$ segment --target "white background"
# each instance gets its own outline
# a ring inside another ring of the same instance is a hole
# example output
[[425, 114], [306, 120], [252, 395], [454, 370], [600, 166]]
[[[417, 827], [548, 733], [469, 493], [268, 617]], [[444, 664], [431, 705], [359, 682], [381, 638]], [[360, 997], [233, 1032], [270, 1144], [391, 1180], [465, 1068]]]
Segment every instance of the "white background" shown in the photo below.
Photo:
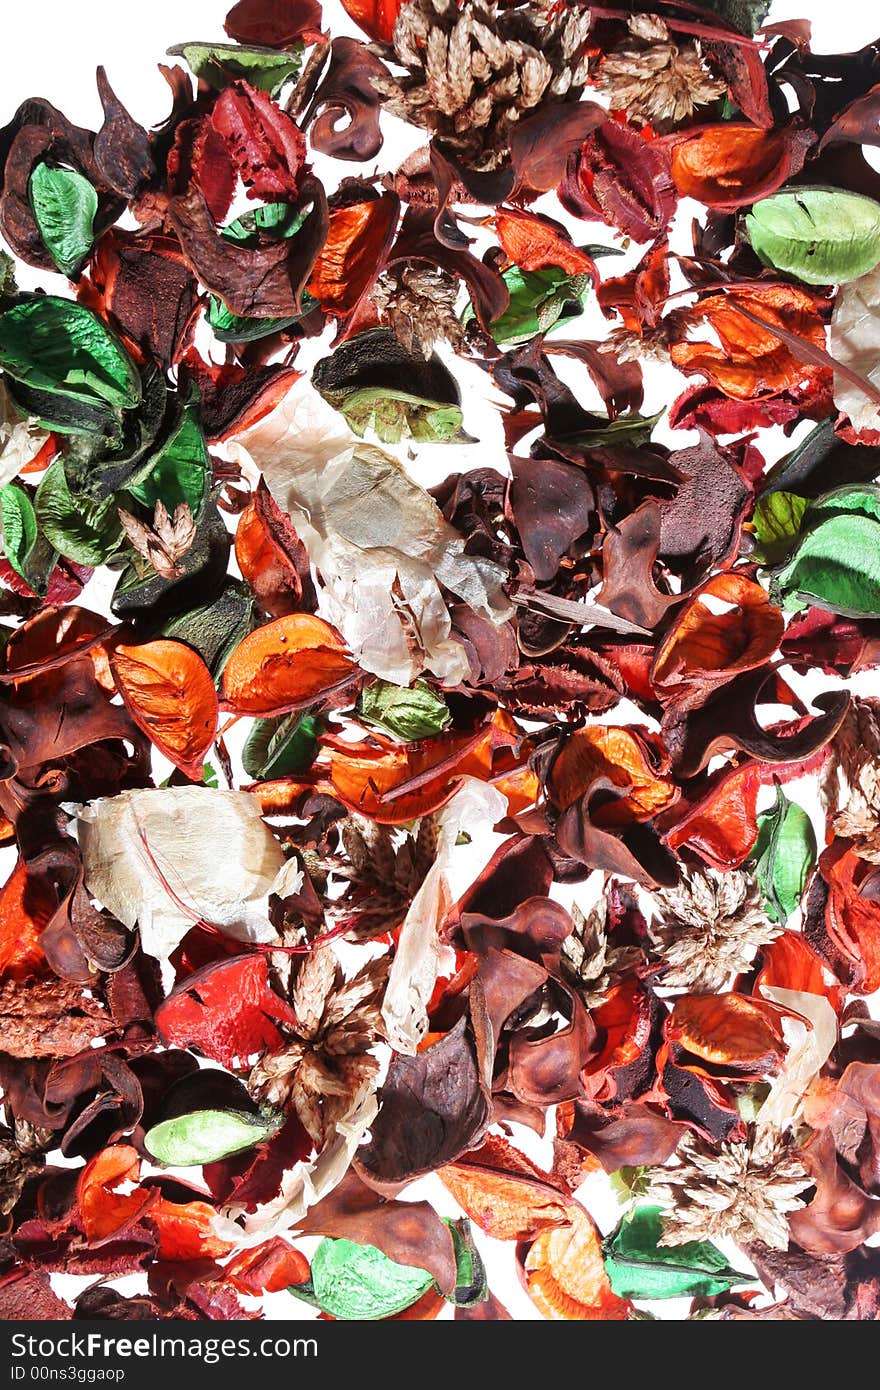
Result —
[[[2, 7], [3, 65], [0, 125], [9, 120], [20, 101], [33, 96], [46, 97], [76, 123], [96, 130], [103, 119], [94, 81], [95, 66], [103, 64], [115, 91], [137, 120], [149, 127], [167, 118], [171, 93], [155, 65], [164, 59], [167, 47], [187, 40], [223, 40], [223, 19], [232, 0], [148, 0], [138, 4], [107, 0], [8, 0]], [[453, 368], [464, 388], [465, 427], [479, 442], [468, 447], [421, 447], [411, 471], [426, 486], [452, 472], [478, 465], [506, 470], [499, 419], [483, 372], [456, 360]], [[859, 0], [780, 0], [772, 6], [769, 21], [808, 17], [813, 23], [813, 50], [821, 52], [852, 51], [876, 38], [880, 25], [875, 8]], [[424, 142], [420, 133], [388, 118], [384, 119], [385, 145], [368, 169], [317, 157], [314, 163], [329, 192], [352, 172], [392, 171], [409, 152]], [[513, 1247], [481, 1239], [492, 1288], [516, 1319], [535, 1319], [540, 1316], [518, 1284], [514, 1270]], [[646, 415], [669, 405], [685, 384], [675, 371], [646, 366]], [[604, 1231], [616, 1223], [616, 1207], [603, 1177], [589, 1181], [580, 1195]], [[552, 198], [539, 204], [567, 223], [578, 241], [616, 243], [614, 232], [599, 223], [582, 224], [565, 218]], [[459, 1214], [440, 1181], [429, 1180], [409, 1188], [407, 1197], [428, 1196], [443, 1214]], [[335, 0], [324, 0], [324, 28], [334, 34], [361, 34]], [[314, 1316], [309, 1308], [280, 1293], [266, 1300], [267, 1316], [275, 1318]], [[598, 398], [574, 365], [557, 358], [553, 362], [588, 406], [599, 407]], [[689, 226], [699, 207], [691, 203], [680, 208], [672, 243], [674, 250], [690, 251]], [[488, 858], [492, 845], [474, 846], [458, 869], [461, 889]], [[516, 1139], [534, 1158], [549, 1164], [551, 1145], [520, 1129]], [[775, 429], [758, 441], [770, 461], [793, 446]], [[65, 280], [24, 268], [19, 281], [62, 292]], [[595, 307], [586, 314], [579, 330], [587, 337], [602, 337], [608, 327]], [[639, 258], [640, 248], [631, 247], [627, 258], [599, 264], [604, 274], [618, 274]], [[676, 1301], [650, 1306], [662, 1317], [680, 1317], [687, 1305]], [[108, 592], [106, 575], [97, 587], [91, 585], [85, 601], [98, 608]], [[691, 435], [664, 431], [662, 424], [656, 436], [679, 448], [693, 441]], [[55, 1283], [68, 1296], [87, 1281], [60, 1278]], [[127, 1291], [143, 1285], [139, 1277], [114, 1282]], [[324, 348], [311, 343], [301, 360], [307, 364]], [[864, 693], [878, 682], [871, 674], [857, 683]], [[566, 329], [567, 336], [578, 330], [576, 322]]]

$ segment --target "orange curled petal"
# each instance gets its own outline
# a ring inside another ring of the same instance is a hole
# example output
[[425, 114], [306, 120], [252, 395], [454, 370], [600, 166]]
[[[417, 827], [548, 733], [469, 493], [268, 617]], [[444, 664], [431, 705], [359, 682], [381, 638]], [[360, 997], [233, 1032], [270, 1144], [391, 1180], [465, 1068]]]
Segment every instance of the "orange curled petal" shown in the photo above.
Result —
[[521, 1264], [521, 1276], [527, 1292], [543, 1315], [552, 1320], [627, 1320], [632, 1307], [630, 1303], [614, 1294], [604, 1265], [598, 1233], [591, 1219], [582, 1208], [575, 1207], [566, 1226], [543, 1231], [530, 1246]]
[[783, 130], [764, 130], [750, 125], [732, 122], [704, 127], [676, 143], [671, 154], [672, 175], [680, 195], [693, 198], [711, 207], [728, 210], [748, 205], [778, 189], [788, 176], [792, 164], [790, 134]]
[[[736, 571], [714, 576], [685, 606], [657, 652], [652, 669], [652, 680], [655, 690], [662, 695], [674, 694], [679, 688], [732, 679], [735, 675], [764, 665], [776, 650], [784, 632], [784, 616], [770, 601], [765, 588]], [[714, 613], [706, 601], [714, 599], [731, 606], [724, 613]]]
[[695, 1057], [716, 1066], [765, 1071], [773, 1070], [782, 1059], [786, 1050], [782, 1029], [782, 1018], [786, 1011], [771, 1003], [732, 993], [721, 995], [687, 995], [678, 999], [665, 1025], [664, 1037]]
[[358, 669], [338, 632], [322, 619], [306, 613], [294, 613], [275, 620], [247, 635], [231, 653], [223, 673], [222, 700], [224, 709], [240, 714], [264, 716], [279, 715], [304, 706], [357, 677]]
[[739, 304], [768, 323], [776, 324], [821, 349], [825, 349], [825, 327], [812, 296], [792, 285], [769, 285], [765, 288], [736, 288], [727, 293], [708, 296], [682, 315], [682, 322], [696, 327], [707, 321], [717, 335], [721, 346], [706, 342], [679, 342], [671, 345], [672, 360], [682, 371], [703, 374], [727, 396], [741, 401], [798, 388], [818, 391], [830, 385], [831, 375], [829, 368], [806, 365], [768, 328], [761, 327], [736, 310]]
[[201, 656], [190, 647], [172, 640], [161, 639], [137, 647], [120, 645], [111, 653], [110, 664], [120, 694], [133, 720], [148, 736], [163, 755], [188, 774], [200, 771], [203, 758], [215, 738], [218, 715], [218, 700], [212, 677]]
[[569, 275], [587, 274], [595, 278], [597, 273], [595, 263], [589, 255], [574, 245], [564, 229], [537, 215], [516, 208], [499, 208], [492, 221], [501, 245], [508, 258], [526, 272], [557, 266]]
[[314, 266], [307, 288], [325, 311], [343, 319], [353, 311], [380, 269], [397, 223], [400, 203], [395, 195], [388, 194], [376, 199], [356, 203], [332, 210], [327, 238]]
[[217, 1213], [210, 1204], [198, 1200], [181, 1204], [171, 1202], [160, 1196], [151, 1206], [148, 1213], [149, 1220], [157, 1229], [159, 1240], [158, 1259], [179, 1261], [206, 1258], [221, 1258], [233, 1249], [232, 1245], [216, 1236], [212, 1229]]
[[595, 811], [593, 817], [595, 824], [607, 828], [651, 819], [674, 803], [679, 794], [676, 783], [661, 774], [669, 766], [666, 751], [658, 737], [643, 729], [634, 730], [623, 726], [589, 725], [575, 731], [565, 742], [553, 764], [547, 783], [548, 793], [556, 807], [563, 810], [574, 804], [602, 776], [618, 786], [628, 788], [627, 794]]
[[156, 1194], [138, 1187], [126, 1194], [114, 1191], [118, 1186], [139, 1182], [141, 1160], [136, 1150], [127, 1144], [107, 1147], [87, 1163], [80, 1176], [77, 1188], [79, 1215], [87, 1239], [92, 1242], [104, 1240], [136, 1222], [155, 1202]]

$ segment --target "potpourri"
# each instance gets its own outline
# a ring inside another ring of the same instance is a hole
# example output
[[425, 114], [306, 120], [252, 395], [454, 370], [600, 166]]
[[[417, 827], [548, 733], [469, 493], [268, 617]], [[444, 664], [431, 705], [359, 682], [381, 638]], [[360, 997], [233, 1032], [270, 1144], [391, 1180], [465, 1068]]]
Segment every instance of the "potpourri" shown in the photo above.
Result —
[[[870, 1007], [880, 984], [880, 275], [880, 175], [864, 150], [880, 145], [880, 41], [852, 54], [813, 54], [808, 21], [769, 22], [767, 0], [668, 0], [591, 6], [562, 0], [347, 0], [336, 21], [314, 0], [238, 0], [218, 40], [177, 42], [163, 61], [171, 114], [147, 131], [99, 67], [100, 130], [78, 128], [46, 96], [25, 101], [0, 132], [0, 477], [2, 649], [0, 831], [9, 873], [0, 895], [2, 1318], [636, 1319], [868, 1319], [880, 1300], [880, 1025]], [[390, 157], [388, 132], [405, 130], [412, 154]]]

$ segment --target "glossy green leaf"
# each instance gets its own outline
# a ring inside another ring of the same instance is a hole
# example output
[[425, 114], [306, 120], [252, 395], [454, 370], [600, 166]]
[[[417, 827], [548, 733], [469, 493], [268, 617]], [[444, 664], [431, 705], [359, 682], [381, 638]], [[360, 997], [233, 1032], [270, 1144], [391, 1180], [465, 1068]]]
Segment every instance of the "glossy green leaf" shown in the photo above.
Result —
[[74, 496], [69, 489], [63, 461], [59, 458], [48, 469], [37, 489], [35, 497], [35, 511], [40, 528], [59, 554], [75, 563], [93, 567], [106, 563], [119, 544], [122, 533], [116, 501], [113, 497], [96, 501], [86, 497]]
[[755, 557], [760, 563], [771, 564], [780, 563], [790, 551], [799, 533], [804, 515], [809, 504], [808, 499], [797, 494], [781, 490], [766, 494], [758, 499], [752, 521], [753, 530], [756, 541]]
[[305, 769], [313, 763], [317, 750], [318, 722], [310, 716], [294, 713], [277, 718], [255, 720], [242, 752], [242, 763], [247, 774], [256, 780], [285, 776]]
[[75, 275], [90, 254], [94, 239], [94, 220], [98, 210], [97, 192], [87, 178], [78, 172], [62, 168], [53, 168], [43, 162], [34, 168], [29, 181], [29, 197], [33, 213], [43, 241], [59, 270], [69, 276]]
[[456, 1260], [456, 1284], [452, 1294], [446, 1300], [462, 1307], [473, 1307], [488, 1297], [488, 1284], [484, 1264], [474, 1241], [471, 1224], [467, 1217], [457, 1221], [444, 1218], [453, 1238]]
[[38, 525], [34, 507], [27, 493], [13, 482], [0, 488], [0, 518], [2, 518], [3, 554], [12, 567], [27, 583], [31, 582], [28, 563], [37, 541]]
[[843, 284], [864, 275], [880, 262], [880, 204], [865, 196], [838, 189], [805, 187], [779, 191], [757, 202], [745, 219], [746, 231], [753, 248], [762, 261], [809, 284]]
[[314, 1296], [323, 1310], [340, 1320], [375, 1320], [389, 1317], [410, 1307], [431, 1287], [433, 1280], [428, 1271], [392, 1261], [379, 1249], [342, 1239], [325, 1238], [318, 1246], [312, 1259], [311, 1279]]
[[411, 688], [401, 687], [377, 679], [362, 691], [358, 704], [359, 713], [366, 722], [406, 741], [416, 741], [437, 735], [451, 723], [451, 715], [444, 700], [423, 680], [418, 680]]
[[150, 1155], [163, 1165], [185, 1167], [212, 1163], [253, 1148], [279, 1128], [277, 1119], [243, 1111], [203, 1109], [165, 1120], [152, 1127], [145, 1136], [144, 1145]]
[[35, 296], [15, 304], [0, 315], [0, 366], [9, 376], [31, 388], [88, 403], [105, 404], [116, 409], [131, 409], [141, 401], [141, 380], [134, 362], [120, 341], [92, 311], [72, 301], [53, 296]]
[[802, 537], [789, 563], [775, 577], [775, 591], [843, 615], [859, 618], [880, 616], [880, 523], [872, 517], [858, 513], [843, 512], [831, 516]]
[[800, 903], [817, 859], [817, 844], [812, 822], [803, 809], [784, 795], [778, 785], [775, 806], [758, 817], [758, 836], [752, 853], [756, 875], [763, 894], [769, 915], [775, 920], [784, 924]]
[[[592, 282], [587, 275], [570, 276], [557, 267], [549, 267], [538, 271], [526, 272], [513, 265], [502, 276], [510, 294], [510, 303], [504, 314], [490, 326], [492, 337], [499, 346], [513, 346], [527, 341], [539, 333], [546, 333], [582, 313], [584, 300]], [[470, 306], [464, 316], [465, 323], [474, 316]]]
[[300, 69], [303, 48], [301, 44], [282, 50], [257, 47], [242, 47], [232, 44], [204, 42], [188, 42], [168, 48], [168, 56], [182, 56], [195, 76], [215, 88], [222, 89], [238, 79], [245, 79], [254, 87], [275, 97], [287, 81], [296, 76]]
[[129, 485], [129, 490], [138, 501], [152, 508], [160, 499], [171, 514], [181, 501], [187, 504], [194, 516], [198, 517], [204, 503], [210, 475], [210, 461], [205, 439], [194, 408], [188, 407], [183, 414], [179, 426], [162, 450], [148, 475], [135, 485]]
[[710, 1297], [727, 1292], [731, 1287], [748, 1281], [748, 1276], [739, 1273], [730, 1266], [722, 1252], [710, 1242], [694, 1242], [674, 1247], [664, 1247], [659, 1244], [662, 1234], [662, 1213], [659, 1207], [645, 1205], [637, 1207], [626, 1217], [604, 1245], [605, 1265], [614, 1293], [623, 1298], [662, 1299], [677, 1297]]

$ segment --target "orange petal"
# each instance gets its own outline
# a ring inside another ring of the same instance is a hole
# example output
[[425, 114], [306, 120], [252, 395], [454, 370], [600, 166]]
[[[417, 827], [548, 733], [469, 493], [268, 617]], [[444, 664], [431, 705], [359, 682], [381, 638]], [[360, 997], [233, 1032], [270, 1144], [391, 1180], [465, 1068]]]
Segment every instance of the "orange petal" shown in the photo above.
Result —
[[490, 1135], [480, 1149], [438, 1170], [438, 1175], [458, 1204], [482, 1230], [496, 1240], [527, 1240], [548, 1227], [568, 1222], [572, 1200], [551, 1185], [547, 1174], [533, 1165], [507, 1141], [498, 1136]]
[[492, 221], [501, 245], [509, 259], [526, 272], [535, 271], [548, 267], [558, 267], [569, 275], [585, 274], [596, 277], [596, 267], [591, 257], [574, 245], [565, 229], [537, 215], [516, 208], [499, 208]]
[[0, 978], [23, 979], [48, 970], [47, 960], [40, 944], [40, 934], [50, 918], [48, 911], [42, 921], [25, 907], [25, 898], [28, 887], [28, 874], [25, 862], [19, 858], [12, 873], [0, 891]]
[[710, 1065], [762, 1072], [773, 1070], [784, 1057], [786, 1050], [782, 1029], [782, 1018], [786, 1012], [770, 1002], [730, 993], [719, 995], [686, 995], [677, 1000], [664, 1028], [665, 1039]]
[[521, 1266], [523, 1283], [530, 1297], [546, 1318], [556, 1320], [627, 1320], [633, 1305], [613, 1293], [604, 1264], [599, 1236], [595, 1226], [585, 1211], [576, 1205], [566, 1226], [543, 1231], [528, 1249]]
[[672, 174], [680, 195], [693, 198], [711, 207], [728, 210], [748, 205], [778, 189], [788, 176], [792, 164], [790, 135], [785, 129], [765, 130], [743, 123], [730, 122], [707, 126], [675, 143], [671, 155]]
[[397, 224], [400, 203], [395, 195], [388, 195], [338, 208], [331, 212], [327, 238], [315, 264], [307, 289], [325, 311], [343, 319], [353, 311], [380, 269]]
[[[672, 695], [688, 687], [701, 687], [710, 682], [723, 682], [766, 663], [777, 648], [784, 631], [784, 615], [770, 602], [766, 589], [741, 573], [735, 571], [717, 575], [708, 581], [685, 606], [656, 653], [652, 673], [652, 683], [661, 695]], [[707, 600], [726, 605], [726, 611], [715, 613]]]
[[668, 757], [661, 741], [646, 729], [607, 725], [588, 725], [575, 731], [564, 743], [552, 766], [547, 782], [548, 793], [557, 809], [563, 810], [577, 802], [599, 777], [606, 777], [617, 786], [629, 788], [627, 794], [591, 813], [596, 825], [607, 828], [648, 820], [674, 803], [680, 792], [673, 780], [661, 775], [668, 767]]
[[224, 709], [240, 714], [264, 716], [279, 715], [308, 705], [321, 696], [354, 679], [359, 672], [337, 631], [321, 619], [308, 613], [295, 613], [270, 622], [251, 633], [238, 644], [229, 657], [223, 674], [222, 695]]
[[120, 693], [133, 720], [149, 737], [162, 754], [188, 775], [199, 775], [204, 756], [215, 738], [218, 713], [218, 701], [212, 677], [201, 656], [190, 647], [172, 640], [160, 639], [137, 647], [120, 645], [111, 653], [111, 667]]

